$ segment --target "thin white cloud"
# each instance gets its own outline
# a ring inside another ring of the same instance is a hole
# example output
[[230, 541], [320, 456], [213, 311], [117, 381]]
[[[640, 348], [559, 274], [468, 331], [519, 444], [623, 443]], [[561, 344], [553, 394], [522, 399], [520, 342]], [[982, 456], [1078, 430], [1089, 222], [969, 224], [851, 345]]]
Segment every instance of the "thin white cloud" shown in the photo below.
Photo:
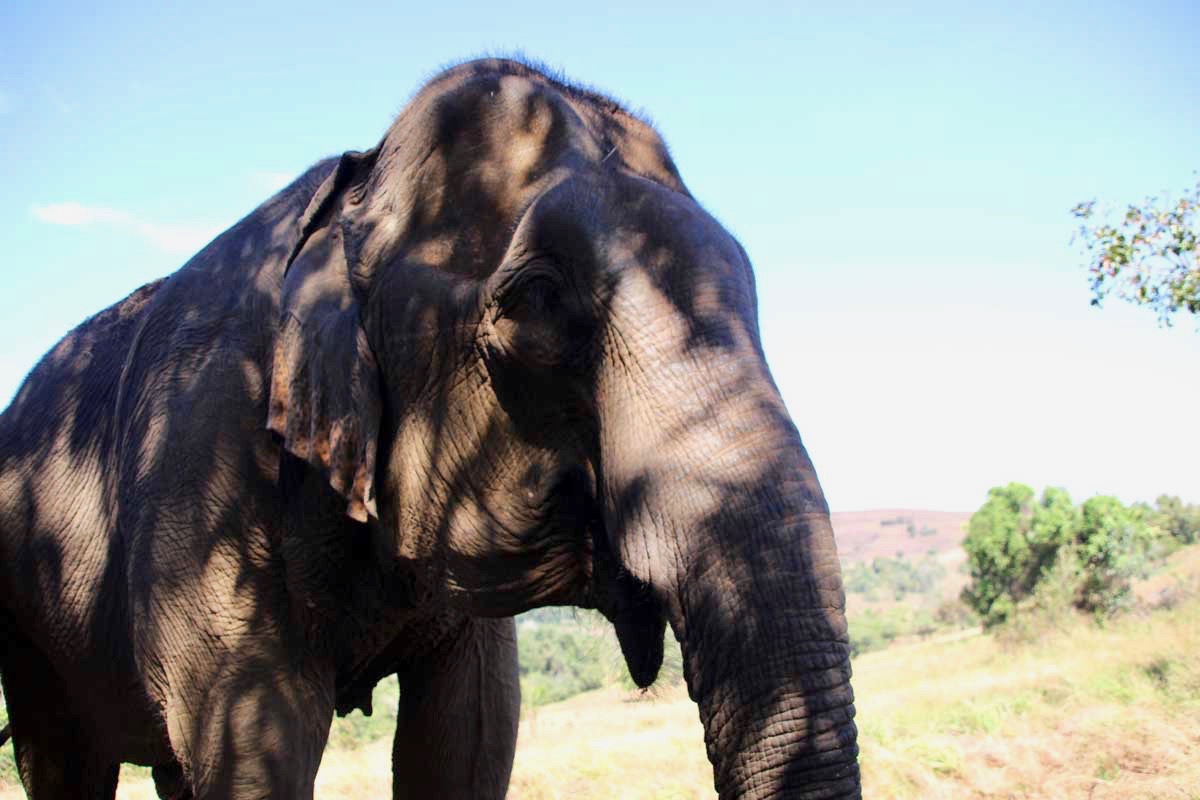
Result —
[[164, 223], [141, 219], [125, 211], [101, 206], [89, 206], [74, 202], [32, 205], [31, 212], [36, 219], [49, 224], [68, 226], [100, 226], [139, 238], [158, 249], [171, 254], [190, 254], [209, 242], [221, 229], [216, 226], [192, 223]]
[[134, 221], [128, 213], [105, 207], [85, 206], [75, 202], [65, 202], [42, 205], [35, 205], [31, 208], [34, 217], [46, 223], [69, 226], [77, 226], [104, 223], [115, 225], [126, 225]]
[[250, 185], [254, 190], [273, 194], [289, 184], [297, 176], [292, 173], [277, 171], [260, 170], [251, 173], [249, 180]]
[[138, 234], [164, 252], [179, 254], [191, 254], [210, 242], [221, 231], [221, 227], [187, 223], [177, 224], [168, 224], [137, 222], [135, 228]]

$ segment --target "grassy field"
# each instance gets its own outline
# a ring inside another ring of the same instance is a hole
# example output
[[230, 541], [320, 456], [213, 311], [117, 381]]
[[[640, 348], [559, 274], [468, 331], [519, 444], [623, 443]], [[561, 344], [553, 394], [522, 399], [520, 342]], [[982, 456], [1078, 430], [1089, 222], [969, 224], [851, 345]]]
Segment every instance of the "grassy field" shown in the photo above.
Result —
[[[977, 634], [940, 637], [864, 655], [855, 662], [863, 768], [867, 798], [1151, 798], [1193, 800], [1200, 797], [1200, 658], [1200, 600], [1194, 596], [1172, 608], [1126, 616], [1101, 628], [1078, 618], [1017, 639]], [[516, 800], [607, 798], [626, 800], [677, 800], [714, 797], [696, 709], [677, 686], [648, 696], [611, 687], [526, 711], [510, 796]], [[330, 748], [318, 777], [318, 798], [370, 798], [390, 796], [390, 741], [384, 738], [358, 748]], [[153, 798], [149, 780], [132, 769], [120, 787], [119, 798]], [[20, 790], [10, 786], [0, 798], [21, 797]]]
[[865, 779], [871, 798], [1200, 798], [1200, 662], [1200, 603], [1194, 599], [1182, 607], [1127, 618], [1101, 629], [1083, 621], [1064, 630], [1047, 630], [1033, 642], [1014, 642], [991, 636], [900, 646], [862, 657], [855, 666]]
[[[1081, 620], [1062, 630], [1049, 629], [1032, 641], [1018, 642], [977, 634], [897, 646], [858, 658], [855, 677], [867, 798], [1200, 798], [1200, 662], [1200, 600], [1179, 607], [1127, 618], [1101, 629]], [[513, 798], [623, 798], [634, 800], [714, 797], [695, 707], [676, 689], [652, 701], [634, 701], [635, 696], [604, 690], [542, 708], [524, 723], [512, 793]]]

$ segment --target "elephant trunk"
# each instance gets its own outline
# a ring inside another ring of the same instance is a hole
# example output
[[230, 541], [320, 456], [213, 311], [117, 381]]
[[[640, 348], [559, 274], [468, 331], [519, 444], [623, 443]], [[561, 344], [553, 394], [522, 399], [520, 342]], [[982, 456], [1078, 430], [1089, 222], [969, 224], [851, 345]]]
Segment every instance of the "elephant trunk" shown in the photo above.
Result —
[[[607, 535], [620, 567], [651, 589], [681, 645], [689, 693], [699, 707], [720, 798], [836, 798], [860, 796], [851, 672], [840, 569], [826, 502], [810, 461], [774, 387], [759, 348], [702, 349], [680, 357], [665, 380], [643, 381], [622, 365], [645, 363], [636, 358], [616, 359], [607, 379], [614, 388], [618, 372], [634, 384], [605, 393], [601, 433]], [[639, 660], [622, 641], [632, 672]], [[622, 337], [626, 347], [638, 348], [636, 334]]]
[[783, 521], [764, 533], [744, 532], [748, 539], [772, 539], [774, 544], [759, 543], [755, 558], [728, 557], [729, 543], [716, 546], [717, 557], [699, 557], [693, 570], [681, 581], [679, 607], [668, 614], [681, 644], [690, 696], [698, 703], [721, 798], [837, 798], [858, 796], [857, 746], [849, 654], [836, 561], [828, 520], [817, 515]]

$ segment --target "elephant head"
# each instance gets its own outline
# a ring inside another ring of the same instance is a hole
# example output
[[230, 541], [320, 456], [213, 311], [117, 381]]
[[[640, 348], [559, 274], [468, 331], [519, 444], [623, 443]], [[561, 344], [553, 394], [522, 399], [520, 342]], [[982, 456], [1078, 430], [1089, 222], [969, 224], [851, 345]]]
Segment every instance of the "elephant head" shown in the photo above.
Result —
[[475, 614], [501, 616], [552, 603], [596, 607], [614, 622], [632, 676], [643, 686], [655, 680], [666, 623], [681, 643], [690, 695], [698, 702], [719, 792], [725, 798], [858, 796], [856, 735], [842, 585], [829, 516], [817, 476], [769, 373], [759, 338], [754, 280], [744, 249], [690, 196], [656, 131], [609, 99], [562, 83], [518, 62], [481, 60], [452, 68], [422, 89], [373, 150], [344, 155], [316, 192], [302, 220], [283, 282], [282, 320], [273, 362], [268, 424], [290, 452], [325, 472], [352, 517], [364, 523], [399, 573], [422, 576], [414, 602], [448, 599]]

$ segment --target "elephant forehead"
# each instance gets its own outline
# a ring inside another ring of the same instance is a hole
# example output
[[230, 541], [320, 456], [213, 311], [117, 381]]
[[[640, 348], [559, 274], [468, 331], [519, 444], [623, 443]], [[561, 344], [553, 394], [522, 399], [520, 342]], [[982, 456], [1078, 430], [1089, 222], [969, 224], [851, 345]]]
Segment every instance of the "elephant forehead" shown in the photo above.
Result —
[[440, 176], [443, 182], [468, 177], [472, 192], [512, 198], [513, 191], [535, 183], [550, 170], [567, 163], [574, 167], [606, 163], [612, 167], [619, 166], [686, 194], [664, 141], [650, 125], [634, 116], [610, 98], [560, 82], [516, 62], [487, 60], [459, 65], [430, 81], [396, 119], [385, 138], [385, 149], [411, 165], [414, 155], [425, 165], [441, 163]]
[[494, 167], [506, 184], [527, 182], [545, 168], [545, 163], [570, 149], [586, 160], [596, 160], [603, 156], [600, 137], [556, 87], [523, 75], [477, 75], [450, 87], [436, 81], [398, 116], [387, 136], [396, 149], [425, 149], [428, 157], [446, 159], [461, 169], [478, 171], [485, 167]]
[[505, 76], [500, 79], [495, 98], [496, 128], [505, 135], [505, 144], [515, 171], [523, 166], [527, 169], [533, 167], [533, 161], [557, 136], [567, 140], [587, 158], [602, 158], [602, 146], [595, 133], [588, 128], [583, 119], [559, 92], [523, 76]]
[[503, 122], [503, 128], [535, 131], [552, 121], [561, 123], [579, 143], [584, 156], [590, 160], [612, 156], [615, 150], [636, 171], [680, 191], [683, 187], [665, 144], [652, 126], [628, 111], [611, 98], [546, 75], [525, 64], [505, 59], [484, 59], [456, 65], [434, 78], [420, 91], [409, 108], [417, 109], [427, 105], [441, 105], [443, 110], [455, 107], [470, 109], [475, 113], [486, 108], [491, 110], [490, 123]]
[[[496, 271], [513, 242], [513, 233], [536, 200], [571, 178], [587, 176], [598, 186], [612, 185], [630, 176], [665, 187], [665, 191], [688, 197], [661, 138], [649, 125], [625, 111], [614, 100], [555, 80], [516, 62], [488, 60], [461, 65], [432, 80], [397, 117], [380, 146], [377, 164], [363, 193], [362, 207], [354, 213], [356, 264], [377, 264], [402, 256], [405, 260], [457, 274], [485, 278]], [[611, 191], [599, 192], [606, 199], [615, 197]]]
[[432, 146], [436, 157], [447, 159], [447, 176], [461, 176], [474, 186], [473, 191], [489, 194], [503, 209], [513, 212], [528, 200], [522, 195], [555, 167], [565, 162], [579, 163], [598, 160], [602, 155], [602, 145], [598, 136], [562, 95], [552, 87], [523, 76], [508, 75], [497, 78], [484, 76], [437, 99]]

